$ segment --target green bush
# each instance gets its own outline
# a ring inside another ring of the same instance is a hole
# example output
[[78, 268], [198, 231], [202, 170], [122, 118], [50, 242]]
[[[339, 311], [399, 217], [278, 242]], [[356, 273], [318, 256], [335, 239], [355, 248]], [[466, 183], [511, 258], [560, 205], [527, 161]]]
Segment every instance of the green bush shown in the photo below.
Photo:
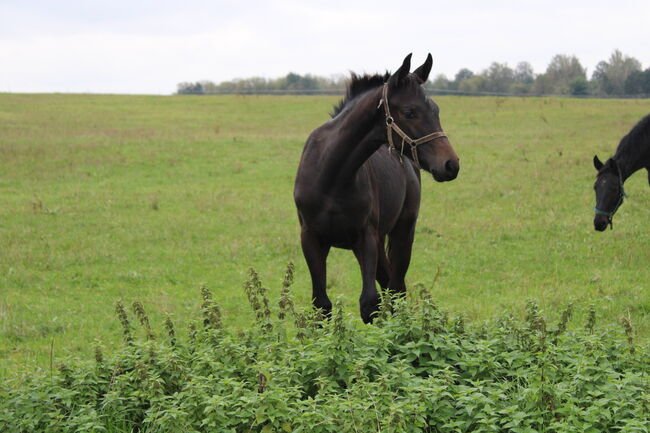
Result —
[[58, 366], [56, 372], [43, 372], [2, 385], [0, 389], [0, 431], [5, 432], [517, 432], [647, 432], [650, 427], [650, 386], [647, 348], [634, 344], [632, 325], [623, 319], [623, 330], [597, 330], [593, 311], [584, 327], [567, 327], [572, 311], [570, 306], [562, 313], [558, 325], [548, 325], [535, 303], [530, 302], [523, 322], [507, 316], [481, 325], [466, 324], [461, 316], [451, 319], [434, 305], [426, 292], [411, 300], [386, 298], [373, 327], [344, 315], [338, 304], [330, 320], [325, 321], [311, 310], [297, 311], [290, 297], [291, 272], [289, 268], [278, 306], [272, 306], [254, 270], [245, 288], [257, 320], [251, 328], [236, 335], [222, 328], [220, 311], [207, 288], [202, 289], [201, 319], [191, 326], [187, 338], [178, 337], [171, 319], [166, 319], [164, 336], [154, 334], [142, 305], [136, 302], [132, 308], [144, 331], [138, 339], [126, 309], [118, 303], [117, 312], [124, 331], [124, 347], [112, 357], [105, 357], [98, 347], [94, 362], [71, 361]]

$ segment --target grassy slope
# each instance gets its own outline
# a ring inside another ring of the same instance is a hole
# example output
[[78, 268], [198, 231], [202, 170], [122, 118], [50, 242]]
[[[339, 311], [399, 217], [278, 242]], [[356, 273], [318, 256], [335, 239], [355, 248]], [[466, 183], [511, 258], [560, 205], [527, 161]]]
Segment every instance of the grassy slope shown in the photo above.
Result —
[[[116, 299], [143, 301], [158, 322], [163, 311], [170, 312], [180, 325], [193, 317], [200, 283], [211, 287], [231, 326], [246, 326], [250, 318], [241, 287], [248, 267], [253, 265], [276, 292], [287, 261], [296, 262], [295, 297], [305, 306], [309, 300], [309, 277], [300, 252], [292, 192], [293, 176], [307, 133], [327, 119], [327, 113], [337, 97], [193, 97], [46, 95], [0, 95], [0, 375], [14, 372], [22, 366], [48, 366], [52, 344], [55, 360], [68, 353], [90, 353], [95, 338], [110, 346], [120, 337], [113, 310]], [[643, 339], [650, 337], [648, 220], [650, 197], [645, 172], [634, 175], [625, 186], [631, 196], [616, 215], [614, 232], [594, 233], [592, 223], [594, 169], [590, 160], [597, 151], [603, 160], [612, 153], [621, 136], [650, 108], [648, 101], [439, 97], [443, 124], [461, 157], [461, 175], [456, 181], [444, 185], [424, 178], [422, 208], [408, 282], [430, 285], [435, 281], [436, 302], [478, 320], [505, 310], [522, 311], [526, 299], [535, 298], [550, 312], [571, 300], [584, 308], [594, 301], [603, 320], [612, 322], [629, 313]], [[332, 296], [342, 295], [347, 311], [357, 314], [360, 277], [352, 254], [334, 250], [328, 263]]]

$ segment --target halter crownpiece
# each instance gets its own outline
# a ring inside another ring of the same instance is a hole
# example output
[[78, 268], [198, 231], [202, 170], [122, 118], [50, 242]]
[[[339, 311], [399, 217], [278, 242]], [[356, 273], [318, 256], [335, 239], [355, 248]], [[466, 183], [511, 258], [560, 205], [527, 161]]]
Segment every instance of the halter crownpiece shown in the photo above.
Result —
[[388, 104], [388, 83], [386, 82], [383, 87], [382, 93], [382, 97], [377, 108], [384, 106], [388, 143], [390, 152], [397, 152], [393, 141], [392, 130], [402, 138], [401, 148], [399, 157], [402, 162], [404, 148], [404, 144], [407, 143], [411, 146], [411, 153], [415, 164], [418, 169], [421, 169], [417, 154], [417, 146], [422, 143], [443, 137], [448, 137], [443, 131], [434, 132], [419, 138], [413, 139], [406, 134], [395, 122], [394, 118], [391, 116]]

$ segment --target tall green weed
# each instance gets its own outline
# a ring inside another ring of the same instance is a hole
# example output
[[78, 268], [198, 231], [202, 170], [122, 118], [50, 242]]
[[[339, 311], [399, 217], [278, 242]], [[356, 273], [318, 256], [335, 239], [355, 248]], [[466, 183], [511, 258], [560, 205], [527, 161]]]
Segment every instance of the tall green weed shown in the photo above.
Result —
[[[568, 305], [557, 325], [549, 325], [534, 301], [528, 304], [524, 322], [507, 315], [487, 323], [473, 324], [440, 310], [425, 291], [415, 300], [384, 296], [383, 308], [372, 326], [362, 325], [345, 315], [339, 302], [327, 322], [316, 311], [297, 311], [289, 293], [294, 271], [290, 266], [283, 282], [280, 301], [276, 309], [254, 270], [244, 287], [257, 321], [243, 332], [233, 333], [223, 328], [219, 307], [206, 286], [201, 289], [201, 319], [193, 323], [186, 339], [176, 330], [170, 317], [165, 318], [164, 331], [154, 335], [144, 308], [138, 301], [132, 307], [137, 320], [130, 319], [126, 308], [119, 302], [116, 311], [124, 332], [124, 347], [110, 357], [97, 347], [94, 361], [72, 361], [61, 364], [52, 372], [43, 372], [6, 383], [0, 389], [0, 431], [8, 433], [31, 432], [371, 432], [647, 432], [650, 427], [649, 349], [635, 344], [630, 319], [623, 319], [623, 329], [598, 329], [593, 313], [585, 327], [569, 326], [574, 307]], [[144, 338], [137, 338], [136, 321], [142, 325]]]

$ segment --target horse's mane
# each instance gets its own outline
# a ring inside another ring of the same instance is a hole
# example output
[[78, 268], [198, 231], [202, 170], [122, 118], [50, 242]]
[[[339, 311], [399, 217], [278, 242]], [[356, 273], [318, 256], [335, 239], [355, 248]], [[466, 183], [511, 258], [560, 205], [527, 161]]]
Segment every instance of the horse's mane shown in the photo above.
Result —
[[650, 113], [643, 118], [631, 129], [629, 133], [622, 138], [617, 149], [616, 154], [613, 158], [617, 158], [622, 155], [637, 154], [642, 151], [644, 146], [650, 146]]
[[382, 85], [387, 81], [391, 74], [387, 71], [384, 75], [378, 74], [370, 75], [366, 74], [362, 75], [356, 75], [355, 73], [351, 73], [351, 77], [348, 83], [345, 96], [333, 109], [331, 113], [332, 118], [336, 117], [347, 105], [348, 103], [367, 91]]

